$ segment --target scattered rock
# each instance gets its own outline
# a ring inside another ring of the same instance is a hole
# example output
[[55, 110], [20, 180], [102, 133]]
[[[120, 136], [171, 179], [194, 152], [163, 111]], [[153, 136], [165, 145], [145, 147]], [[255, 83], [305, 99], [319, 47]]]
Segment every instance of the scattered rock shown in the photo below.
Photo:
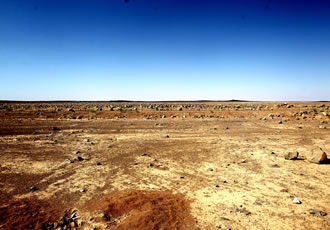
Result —
[[105, 213], [104, 214], [103, 218], [107, 221], [110, 221], [111, 219], [111, 217]]
[[69, 160], [71, 159], [66, 159], [65, 162], [68, 163], [73, 163], [75, 161]]
[[248, 161], [245, 160], [241, 160], [241, 163], [246, 163]]
[[279, 168], [281, 167], [277, 164], [274, 164], [270, 167]]
[[279, 191], [281, 192], [288, 192], [288, 189], [284, 188]]
[[102, 163], [101, 162], [97, 162], [97, 165], [102, 165]]
[[[69, 222], [73, 221], [76, 217], [78, 215], [74, 212], [73, 212], [69, 219]], [[75, 227], [75, 225], [72, 226]]]
[[80, 156], [78, 156], [76, 157], [72, 160], [77, 161], [83, 161], [85, 159]]
[[228, 218], [224, 217], [220, 217], [221, 220], [228, 221], [232, 221]]
[[[87, 153], [83, 153], [81, 156], [82, 159], [85, 160], [89, 160], [90, 159], [90, 155]], [[79, 158], [79, 157], [78, 156], [78, 158]]]
[[140, 156], [151, 157], [151, 155], [147, 153], [144, 153]]
[[246, 215], [250, 215], [252, 213], [249, 211], [245, 208], [239, 208], [241, 209], [237, 208], [236, 207], [235, 212], [239, 212], [242, 213]]
[[308, 157], [308, 161], [314, 163], [320, 164], [321, 163], [325, 163], [327, 160], [327, 156], [326, 152], [322, 150], [323, 149], [318, 147], [313, 149], [312, 148], [310, 155]]
[[296, 197], [294, 197], [293, 202], [295, 204], [301, 204], [302, 202]]
[[323, 211], [314, 209], [310, 209], [309, 212], [311, 214], [315, 216], [322, 217], [327, 215], [327, 213]]
[[33, 185], [30, 189], [30, 192], [33, 192], [39, 190], [38, 187], [34, 186]]
[[284, 158], [287, 160], [294, 160], [298, 159], [299, 153], [300, 152], [288, 152], [288, 153], [284, 155]]

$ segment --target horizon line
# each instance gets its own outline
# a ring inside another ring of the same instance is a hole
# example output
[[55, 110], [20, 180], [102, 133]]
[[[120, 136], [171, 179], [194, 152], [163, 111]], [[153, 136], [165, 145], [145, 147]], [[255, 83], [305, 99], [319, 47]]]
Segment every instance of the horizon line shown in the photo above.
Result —
[[233, 99], [229, 100], [0, 100], [0, 103], [60, 103], [67, 102], [65, 103], [72, 102], [87, 102], [108, 103], [126, 103], [124, 102], [131, 103], [133, 102], [138, 103], [151, 103], [149, 102], [159, 103], [180, 102], [178, 103], [185, 102], [185, 103], [192, 102], [244, 102], [292, 102], [290, 103], [299, 102], [318, 102], [320, 103], [325, 102], [323, 103], [330, 102], [330, 101], [326, 100], [310, 100], [312, 101], [305, 100], [307, 101], [301, 100], [303, 101], [295, 100], [248, 100]]

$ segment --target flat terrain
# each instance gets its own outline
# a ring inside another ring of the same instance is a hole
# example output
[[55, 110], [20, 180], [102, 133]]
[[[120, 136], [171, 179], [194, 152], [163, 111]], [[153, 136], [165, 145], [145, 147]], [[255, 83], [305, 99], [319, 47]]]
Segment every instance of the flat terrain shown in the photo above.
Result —
[[[330, 159], [330, 103], [278, 102], [231, 102], [48, 102], [32, 103], [0, 102], [0, 229], [193, 229], [330, 229], [330, 174], [329, 159], [320, 164], [310, 162], [310, 157], [321, 148]], [[287, 160], [283, 157], [289, 152], [300, 152], [296, 160]], [[295, 197], [301, 200], [301, 205], [293, 202]], [[70, 220], [72, 214], [77, 215]]]

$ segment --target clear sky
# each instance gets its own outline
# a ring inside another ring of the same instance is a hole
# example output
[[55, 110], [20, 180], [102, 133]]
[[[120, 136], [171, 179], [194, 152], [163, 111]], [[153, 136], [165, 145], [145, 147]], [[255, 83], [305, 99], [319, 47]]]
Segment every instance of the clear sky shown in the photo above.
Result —
[[0, 100], [196, 100], [227, 100], [234, 99], [257, 100], [330, 100], [330, 1], [312, 0], [261, 0], [257, 1], [239, 0], [88, 0], [0, 0]]

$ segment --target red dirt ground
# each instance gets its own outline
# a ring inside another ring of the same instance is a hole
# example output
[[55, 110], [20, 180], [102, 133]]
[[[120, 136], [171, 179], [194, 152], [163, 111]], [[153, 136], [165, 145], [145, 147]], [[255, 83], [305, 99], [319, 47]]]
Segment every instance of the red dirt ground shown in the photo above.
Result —
[[23, 200], [14, 201], [8, 204], [7, 202], [2, 201], [0, 204], [0, 222], [2, 225], [1, 229], [11, 230], [12, 229], [49, 229], [52, 223], [56, 221], [60, 215], [59, 210], [52, 209], [50, 203], [46, 201], [29, 199], [21, 199]]
[[147, 225], [149, 229], [194, 229], [195, 222], [193, 218], [190, 214], [190, 207], [188, 202], [180, 195], [175, 195], [168, 192], [161, 192], [157, 191], [153, 192], [139, 191], [121, 191], [119, 192], [115, 192], [98, 201], [93, 201], [90, 209], [98, 211], [101, 209], [104, 214], [104, 216], [115, 229], [144, 229]]

